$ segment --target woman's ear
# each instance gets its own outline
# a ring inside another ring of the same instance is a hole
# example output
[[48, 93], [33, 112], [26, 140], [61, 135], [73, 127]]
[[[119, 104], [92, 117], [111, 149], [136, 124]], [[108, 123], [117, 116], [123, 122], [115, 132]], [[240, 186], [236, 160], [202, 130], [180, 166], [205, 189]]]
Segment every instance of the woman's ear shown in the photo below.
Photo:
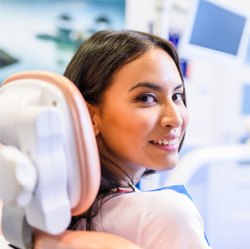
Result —
[[99, 111], [98, 107], [90, 104], [86, 102], [88, 110], [90, 114], [91, 119], [94, 130], [95, 135], [97, 136], [99, 133], [100, 132], [98, 123]]

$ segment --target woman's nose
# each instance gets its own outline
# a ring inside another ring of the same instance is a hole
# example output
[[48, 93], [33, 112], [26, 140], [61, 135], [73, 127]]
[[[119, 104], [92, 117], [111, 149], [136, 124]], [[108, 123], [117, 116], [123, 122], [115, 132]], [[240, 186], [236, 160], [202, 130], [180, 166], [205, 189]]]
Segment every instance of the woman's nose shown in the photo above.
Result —
[[181, 126], [183, 122], [183, 119], [181, 113], [181, 107], [177, 106], [175, 103], [172, 103], [168, 104], [164, 107], [163, 114], [161, 118], [161, 125], [163, 128], [168, 127], [176, 128]]

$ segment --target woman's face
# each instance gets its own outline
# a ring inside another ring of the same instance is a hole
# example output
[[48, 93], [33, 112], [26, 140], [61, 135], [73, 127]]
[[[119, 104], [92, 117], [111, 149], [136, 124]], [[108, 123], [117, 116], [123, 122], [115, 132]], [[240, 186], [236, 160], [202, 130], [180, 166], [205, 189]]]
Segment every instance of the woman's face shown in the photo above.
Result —
[[175, 63], [169, 55], [163, 50], [159, 48], [153, 48], [143, 55], [122, 67], [113, 77], [111, 86], [105, 92], [102, 103], [94, 109], [92, 117], [100, 150], [105, 150], [105, 157], [110, 159], [115, 158], [116, 163], [135, 171], [141, 171], [147, 168], [155, 170], [171, 169], [175, 166], [178, 160], [178, 149], [186, 128], [188, 121], [188, 116], [186, 108], [183, 102], [184, 92], [183, 84]]

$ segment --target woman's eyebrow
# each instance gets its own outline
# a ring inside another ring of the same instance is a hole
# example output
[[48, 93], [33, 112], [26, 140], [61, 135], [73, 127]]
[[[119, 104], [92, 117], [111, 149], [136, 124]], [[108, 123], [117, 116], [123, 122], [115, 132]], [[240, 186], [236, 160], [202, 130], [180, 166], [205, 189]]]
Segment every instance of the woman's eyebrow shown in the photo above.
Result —
[[[145, 87], [156, 91], [161, 91], [162, 89], [161, 87], [156, 84], [148, 82], [143, 82], [136, 84], [136, 85], [129, 89], [129, 91], [131, 91], [137, 88], [143, 87], [144, 89]], [[183, 83], [181, 83], [175, 87], [174, 90], [174, 91], [180, 89], [180, 88], [184, 88]]]
[[142, 87], [143, 88], [149, 88], [156, 91], [160, 91], [161, 89], [161, 87], [153, 83], [147, 82], [141, 82], [137, 84], [128, 90], [130, 91], [134, 90], [134, 89]]
[[181, 88], [185, 88], [184, 87], [183, 83], [182, 83], [178, 85], [173, 89], [176, 90], [177, 90]]

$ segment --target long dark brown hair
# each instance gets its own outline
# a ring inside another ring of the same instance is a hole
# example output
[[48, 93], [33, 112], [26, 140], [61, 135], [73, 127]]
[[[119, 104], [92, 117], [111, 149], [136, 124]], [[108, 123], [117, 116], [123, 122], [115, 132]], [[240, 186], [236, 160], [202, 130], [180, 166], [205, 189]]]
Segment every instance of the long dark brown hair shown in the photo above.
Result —
[[[162, 49], [171, 56], [179, 72], [181, 78], [184, 86], [183, 79], [179, 62], [179, 57], [173, 45], [166, 40], [152, 34], [138, 31], [126, 30], [121, 31], [101, 31], [94, 34], [82, 44], [70, 62], [64, 74], [68, 78], [77, 86], [85, 100], [90, 104], [94, 105], [98, 105], [101, 103], [103, 94], [107, 90], [111, 83], [113, 75], [124, 65], [134, 60], [154, 47], [158, 47]], [[97, 200], [110, 194], [112, 189], [119, 187], [120, 180], [123, 179], [125, 172], [122, 168], [117, 165], [109, 165], [107, 168], [101, 157], [101, 169], [102, 175], [100, 188]], [[89, 230], [92, 217], [98, 213], [97, 201], [96, 201], [90, 209], [80, 217], [86, 218], [89, 224]], [[149, 174], [155, 172], [152, 170], [146, 170], [144, 174]], [[73, 218], [71, 228], [74, 224], [79, 217]], [[185, 97], [184, 99], [184, 104], [186, 105]]]

